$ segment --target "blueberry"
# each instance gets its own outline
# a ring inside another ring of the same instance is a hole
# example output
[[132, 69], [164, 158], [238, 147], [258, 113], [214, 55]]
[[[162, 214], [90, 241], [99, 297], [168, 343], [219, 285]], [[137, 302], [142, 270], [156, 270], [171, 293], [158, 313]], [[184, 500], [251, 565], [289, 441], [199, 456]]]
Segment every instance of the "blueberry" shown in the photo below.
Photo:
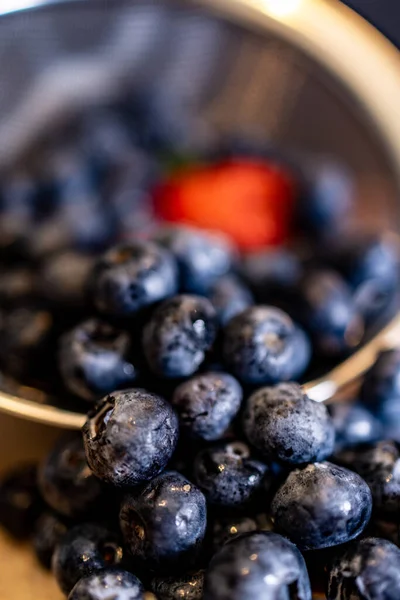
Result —
[[192, 378], [177, 387], [172, 399], [172, 404], [177, 412], [180, 422], [181, 430], [191, 438], [207, 440], [216, 440], [222, 437], [239, 410], [242, 399], [242, 390], [239, 384], [232, 376], [222, 373], [206, 373]]
[[330, 566], [328, 578], [327, 595], [328, 600], [368, 600], [397, 600], [400, 596], [400, 549], [393, 544], [383, 539], [368, 537], [353, 543], [340, 552], [335, 558]]
[[70, 593], [67, 600], [144, 600], [145, 596], [143, 586], [139, 579], [133, 574], [121, 569], [113, 568], [106, 568], [100, 572], [96, 572], [86, 576], [79, 580]]
[[167, 300], [158, 307], [144, 329], [143, 342], [144, 352], [149, 365], [153, 372], [164, 377], [174, 378], [190, 376], [197, 370], [204, 360], [206, 351], [209, 350], [214, 341], [216, 334], [216, 317], [215, 310], [207, 299], [196, 296], [186, 295], [180, 295]]
[[243, 428], [248, 440], [270, 461], [276, 461], [294, 465], [320, 461], [330, 456], [334, 450], [335, 432], [332, 420], [325, 405], [312, 400], [304, 393], [299, 385], [294, 383], [286, 383], [272, 387], [262, 388], [254, 393], [248, 400], [243, 417]]
[[287, 364], [287, 373], [283, 375], [282, 379], [286, 381], [289, 380], [297, 380], [302, 377], [310, 364], [312, 353], [312, 348], [310, 338], [300, 326], [296, 325], [294, 330], [292, 345], [293, 343], [293, 360]]
[[175, 263], [171, 255], [165, 250], [149, 242], [136, 242], [136, 243], [120, 245], [109, 250], [96, 264], [91, 275], [91, 291], [94, 304], [100, 312], [113, 317], [126, 317], [131, 316], [141, 309], [176, 293], [177, 289], [177, 276]]
[[5, 474], [0, 483], [0, 524], [14, 537], [21, 539], [29, 536], [40, 513], [42, 505], [36, 483], [37, 481], [37, 470], [36, 465], [27, 464], [16, 468]]
[[316, 269], [305, 274], [299, 285], [299, 309], [302, 321], [313, 337], [318, 348], [323, 352], [329, 355], [337, 355], [356, 347], [361, 340], [364, 331], [363, 320], [356, 307], [350, 290], [344, 280], [335, 271]]
[[67, 595], [81, 578], [85, 577], [109, 567], [114, 567], [121, 563], [124, 553], [118, 536], [104, 527], [96, 524], [83, 524], [75, 527], [65, 534], [55, 551], [53, 555], [52, 564], [53, 573], [61, 590]]
[[223, 346], [222, 350], [224, 363], [233, 374], [246, 383], [258, 384], [267, 383], [276, 383], [284, 379], [291, 379], [293, 374], [298, 373], [298, 368], [296, 328], [289, 316], [281, 310], [267, 306], [255, 306], [247, 309], [229, 321], [223, 331]]
[[213, 305], [217, 312], [218, 319], [221, 325], [225, 324], [233, 317], [240, 313], [245, 309], [253, 304], [253, 298], [251, 293], [247, 287], [234, 275], [226, 275], [218, 280], [212, 287], [210, 291], [209, 297]]
[[56, 307], [67, 308], [84, 308], [86, 303], [86, 288], [87, 282], [93, 263], [93, 258], [82, 253], [65, 250], [48, 257], [40, 269], [38, 285], [42, 296]]
[[235, 253], [230, 243], [221, 235], [183, 226], [167, 226], [156, 233], [155, 240], [169, 250], [175, 257], [178, 264], [180, 276], [180, 290], [186, 293], [204, 294], [225, 275], [231, 270], [235, 259]]
[[304, 468], [292, 471], [276, 494], [272, 502], [272, 515], [276, 528], [287, 536], [302, 550], [320, 549], [345, 543], [356, 537], [364, 530], [371, 516], [372, 504], [371, 493], [366, 483], [357, 474], [327, 462], [311, 464]]
[[205, 534], [207, 519], [206, 501], [201, 491], [182, 475], [177, 472], [169, 471], [155, 478], [140, 491], [128, 494], [122, 502], [120, 514], [120, 524], [126, 543], [134, 558], [144, 562], [148, 568], [166, 569], [176, 567], [182, 568], [183, 564], [190, 564], [199, 554]]
[[259, 600], [275, 600], [282, 599], [311, 600], [311, 591], [309, 579], [303, 557], [294, 544], [276, 533], [270, 532], [253, 532], [238, 537], [222, 547], [212, 560], [205, 576], [204, 589], [204, 600], [246, 600], [252, 598]]
[[365, 407], [361, 404], [357, 403], [339, 402], [341, 403], [332, 403], [328, 408], [333, 420], [336, 434], [336, 439], [335, 446], [336, 450], [347, 447], [357, 445], [364, 442], [373, 442], [381, 439], [382, 433], [382, 426], [378, 419]]
[[252, 457], [248, 446], [241, 442], [229, 442], [212, 445], [201, 451], [197, 456], [194, 463], [194, 473], [195, 481], [204, 492], [210, 504], [228, 507], [236, 507], [241, 506], [255, 499], [259, 494], [265, 477], [268, 473], [267, 466]]
[[83, 429], [84, 443], [88, 462], [95, 475], [109, 483], [119, 486], [132, 486], [151, 479], [163, 470], [172, 455], [178, 440], [178, 419], [171, 406], [163, 398], [140, 389], [132, 389], [114, 393], [103, 399], [89, 415]]
[[151, 583], [151, 588], [159, 600], [202, 600], [203, 596], [204, 570], [187, 573], [178, 577], [155, 577]]
[[214, 553], [218, 551], [224, 544], [243, 534], [256, 531], [259, 527], [257, 521], [253, 518], [249, 516], [235, 515], [218, 516], [213, 523], [211, 534], [212, 538], [211, 542]]
[[66, 523], [53, 513], [45, 511], [37, 521], [35, 525], [32, 541], [35, 554], [39, 561], [45, 568], [50, 569], [52, 558], [56, 547], [68, 530]]
[[71, 331], [65, 334], [61, 339], [59, 347], [59, 368], [66, 388], [78, 396], [88, 401], [92, 401], [116, 389], [129, 386], [137, 379], [138, 371], [132, 359], [132, 344], [128, 333], [124, 332], [101, 320], [93, 318], [78, 325]]
[[44, 460], [39, 468], [38, 479], [40, 492], [49, 506], [62, 515], [69, 517], [74, 517], [85, 514], [97, 507], [102, 497], [103, 487], [99, 479], [95, 477], [86, 463], [85, 452], [81, 435], [76, 435], [71, 438], [63, 439], [58, 443]]
[[374, 505], [374, 511], [387, 520], [393, 520], [397, 522], [400, 516], [400, 444], [390, 441], [381, 441], [376, 443], [362, 444], [353, 448], [345, 449], [336, 455], [335, 459], [338, 463], [350, 468], [359, 474], [369, 486], [371, 491]]

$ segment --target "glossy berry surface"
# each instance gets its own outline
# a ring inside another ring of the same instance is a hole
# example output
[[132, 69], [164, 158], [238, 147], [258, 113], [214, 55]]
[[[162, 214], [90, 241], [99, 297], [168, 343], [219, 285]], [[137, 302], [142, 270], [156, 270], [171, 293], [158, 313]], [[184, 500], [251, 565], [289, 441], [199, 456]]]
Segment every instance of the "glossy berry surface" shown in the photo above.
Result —
[[199, 554], [205, 534], [207, 521], [206, 501], [202, 492], [186, 478], [177, 472], [168, 471], [155, 478], [140, 491], [127, 494], [122, 503], [120, 514], [120, 523], [125, 541], [134, 559], [138, 559], [149, 568], [167, 569], [175, 566], [181, 568], [183, 564], [190, 564]]
[[206, 373], [192, 378], [177, 387], [172, 398], [172, 403], [179, 417], [181, 431], [193, 439], [216, 440], [222, 436], [240, 409], [242, 398], [242, 390], [238, 382], [230, 375], [223, 373]]
[[276, 383], [284, 379], [291, 379], [293, 373], [298, 371], [298, 365], [295, 356], [297, 350], [295, 342], [295, 327], [290, 317], [280, 310], [270, 306], [256, 306], [247, 309], [229, 321], [223, 331], [223, 346], [222, 351], [224, 363], [233, 374], [246, 383], [258, 384], [267, 383]]
[[196, 457], [193, 469], [195, 480], [206, 496], [208, 503], [226, 507], [239, 507], [255, 499], [260, 491], [264, 478], [268, 476], [268, 469], [266, 465], [251, 456], [250, 448], [245, 444], [241, 442], [227, 441], [229, 442], [211, 445], [200, 452]]
[[298, 384], [286, 383], [272, 387], [262, 388], [254, 393], [247, 402], [243, 417], [243, 428], [248, 440], [270, 461], [276, 461], [291, 464], [298, 464], [322, 461], [331, 455], [334, 448], [335, 432], [332, 420], [325, 405], [311, 400], [302, 390]]
[[155, 577], [151, 583], [151, 587], [158, 600], [202, 600], [203, 596], [204, 575], [204, 571], [199, 571], [187, 573], [178, 577]]
[[204, 587], [204, 600], [241, 600], [252, 598], [259, 600], [268, 600], [296, 598], [296, 600], [311, 600], [311, 591], [309, 579], [303, 557], [294, 544], [280, 535], [270, 532], [255, 532], [240, 536], [222, 547], [213, 558], [206, 572]]
[[160, 397], [140, 389], [130, 389], [108, 395], [90, 414], [83, 428], [83, 435], [87, 461], [94, 474], [108, 483], [123, 487], [136, 485], [153, 478], [165, 467], [175, 448], [178, 438], [178, 419], [170, 404]]
[[291, 539], [302, 550], [320, 549], [345, 543], [355, 538], [364, 530], [371, 516], [372, 500], [370, 491], [366, 483], [355, 473], [327, 462], [308, 465], [304, 468], [292, 471], [277, 492], [272, 502], [272, 515], [276, 528]]
[[227, 239], [220, 235], [182, 226], [170, 226], [162, 229], [156, 234], [155, 240], [169, 250], [174, 256], [178, 264], [180, 279], [180, 289], [185, 293], [203, 294], [210, 290], [211, 286], [230, 271], [235, 259], [235, 252]]
[[174, 378], [189, 376], [195, 373], [204, 360], [206, 352], [210, 349], [215, 339], [217, 327], [216, 313], [210, 301], [199, 296], [179, 295], [162, 303], [155, 311], [144, 329], [143, 342], [143, 348], [148, 364], [153, 372], [163, 377]]
[[217, 281], [212, 287], [209, 294], [209, 298], [216, 310], [219, 323], [222, 325], [226, 324], [229, 320], [253, 304], [254, 302], [251, 292], [239, 278], [233, 275], [226, 275]]
[[57, 444], [44, 460], [39, 468], [38, 481], [40, 491], [47, 504], [57, 512], [68, 517], [76, 517], [89, 512], [98, 507], [104, 491], [101, 481], [93, 474], [87, 464], [81, 435], [76, 435], [71, 438], [63, 439]]
[[144, 600], [144, 587], [138, 578], [130, 572], [115, 568], [108, 568], [84, 577], [75, 585], [67, 599], [70, 600], [104, 600], [109, 598], [113, 600]]
[[136, 242], [136, 243], [117, 246], [107, 252], [94, 267], [91, 278], [91, 291], [94, 304], [101, 313], [114, 317], [129, 317], [141, 309], [176, 293], [177, 289], [177, 275], [175, 262], [171, 255], [165, 250], [149, 242]]
[[360, 403], [333, 403], [328, 407], [332, 418], [336, 434], [335, 439], [335, 448], [337, 451], [343, 448], [357, 445], [361, 443], [372, 442], [382, 439], [383, 431], [381, 422], [364, 406]]
[[0, 524], [14, 537], [22, 539], [29, 536], [36, 520], [40, 513], [42, 504], [37, 487], [37, 469], [35, 465], [28, 464], [16, 468], [6, 473], [0, 483]]
[[370, 599], [377, 600], [397, 600], [400, 596], [400, 552], [399, 548], [387, 540], [376, 538], [365, 538], [353, 543], [337, 555], [330, 566], [328, 574], [327, 600], [366, 600]]
[[83, 524], [73, 528], [64, 536], [55, 551], [52, 561], [52, 570], [60, 588], [65, 594], [69, 594], [79, 580], [107, 567], [117, 566], [123, 559], [123, 550], [118, 535], [99, 525]]
[[93, 401], [121, 387], [130, 387], [139, 374], [132, 358], [132, 344], [128, 333], [120, 330], [105, 322], [98, 319], [90, 319], [76, 326], [76, 327], [62, 337], [59, 349], [59, 368], [65, 385], [71, 392], [88, 401]]

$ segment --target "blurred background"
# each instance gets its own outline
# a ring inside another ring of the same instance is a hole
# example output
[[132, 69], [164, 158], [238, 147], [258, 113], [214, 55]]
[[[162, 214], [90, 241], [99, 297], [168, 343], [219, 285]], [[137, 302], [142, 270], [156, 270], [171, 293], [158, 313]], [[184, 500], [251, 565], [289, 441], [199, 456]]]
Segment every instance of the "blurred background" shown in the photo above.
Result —
[[343, 2], [352, 8], [372, 23], [393, 42], [400, 47], [400, 4], [398, 0], [346, 0]]

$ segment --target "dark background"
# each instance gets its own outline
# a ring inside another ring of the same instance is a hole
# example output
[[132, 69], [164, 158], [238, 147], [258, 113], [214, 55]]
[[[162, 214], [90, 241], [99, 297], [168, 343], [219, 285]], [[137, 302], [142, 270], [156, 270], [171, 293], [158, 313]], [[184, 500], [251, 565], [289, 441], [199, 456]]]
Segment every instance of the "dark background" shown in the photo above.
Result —
[[343, 0], [344, 3], [353, 8], [372, 23], [386, 35], [393, 42], [400, 47], [400, 0]]

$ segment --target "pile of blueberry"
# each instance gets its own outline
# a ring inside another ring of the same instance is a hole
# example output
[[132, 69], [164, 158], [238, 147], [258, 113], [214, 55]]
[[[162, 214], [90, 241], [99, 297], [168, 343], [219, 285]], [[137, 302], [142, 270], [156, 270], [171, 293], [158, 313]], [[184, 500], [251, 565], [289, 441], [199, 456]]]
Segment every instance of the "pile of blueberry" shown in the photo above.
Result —
[[[250, 600], [307, 600], [324, 585], [328, 600], [400, 600], [399, 520], [400, 516], [400, 351], [385, 351], [367, 375], [358, 402], [326, 406], [309, 399], [299, 383], [356, 350], [379, 318], [391, 307], [399, 287], [399, 250], [395, 239], [373, 235], [357, 238], [338, 233], [351, 208], [350, 184], [340, 169], [324, 168], [300, 189], [298, 231], [309, 232], [308, 242], [286, 249], [264, 250], [241, 256], [230, 239], [183, 225], [158, 223], [151, 211], [151, 186], [170, 167], [171, 147], [179, 147], [179, 131], [158, 112], [153, 120], [132, 107], [96, 115], [80, 124], [78, 140], [47, 141], [42, 152], [30, 157], [30, 171], [10, 174], [1, 187], [0, 260], [3, 270], [0, 285], [0, 361], [5, 386], [16, 380], [56, 395], [71, 408], [85, 406], [89, 412], [82, 433], [63, 438], [37, 468], [31, 466], [10, 474], [0, 485], [0, 522], [15, 537], [31, 536], [39, 562], [51, 570], [68, 600]], [[225, 159], [254, 160], [256, 149], [233, 144], [218, 151]], [[269, 152], [258, 151], [257, 160], [270, 160]]]

